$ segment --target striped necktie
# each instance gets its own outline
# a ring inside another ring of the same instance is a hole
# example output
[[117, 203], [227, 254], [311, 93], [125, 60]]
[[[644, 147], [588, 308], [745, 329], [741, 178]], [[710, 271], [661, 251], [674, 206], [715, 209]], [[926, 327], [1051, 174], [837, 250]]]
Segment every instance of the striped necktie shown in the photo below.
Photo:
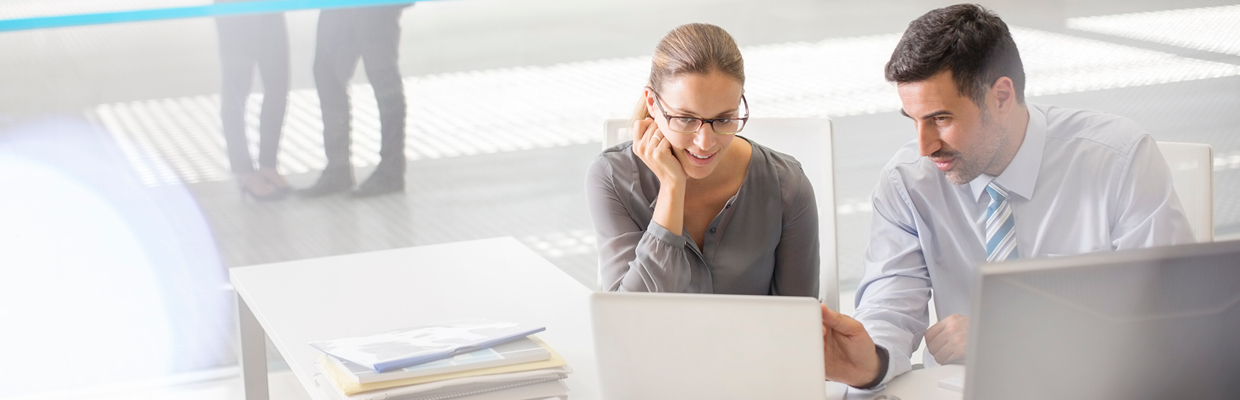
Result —
[[986, 215], [986, 240], [985, 245], [988, 262], [1006, 261], [1018, 258], [1018, 252], [1015, 239], [1014, 224], [1014, 218], [1011, 205], [1008, 201], [1008, 193], [992, 181], [985, 189], [991, 198]]

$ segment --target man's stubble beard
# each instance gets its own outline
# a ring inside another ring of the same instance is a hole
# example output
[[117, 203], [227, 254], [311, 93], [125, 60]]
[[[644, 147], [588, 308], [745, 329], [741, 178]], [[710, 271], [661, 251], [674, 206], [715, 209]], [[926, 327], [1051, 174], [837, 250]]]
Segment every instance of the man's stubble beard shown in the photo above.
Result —
[[1004, 146], [1006, 135], [1002, 127], [995, 123], [987, 111], [983, 108], [981, 112], [981, 126], [987, 141], [979, 143], [973, 148], [961, 150], [956, 150], [951, 152], [959, 163], [952, 171], [945, 172], [945, 178], [954, 185], [962, 185], [967, 184], [982, 174]]

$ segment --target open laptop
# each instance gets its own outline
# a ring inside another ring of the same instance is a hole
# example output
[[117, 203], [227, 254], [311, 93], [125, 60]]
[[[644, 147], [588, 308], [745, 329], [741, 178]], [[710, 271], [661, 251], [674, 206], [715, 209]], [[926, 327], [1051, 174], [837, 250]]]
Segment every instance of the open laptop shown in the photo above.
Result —
[[825, 394], [821, 312], [817, 299], [805, 297], [635, 293], [593, 293], [590, 298], [600, 383], [603, 400], [714, 399], [824, 399]]

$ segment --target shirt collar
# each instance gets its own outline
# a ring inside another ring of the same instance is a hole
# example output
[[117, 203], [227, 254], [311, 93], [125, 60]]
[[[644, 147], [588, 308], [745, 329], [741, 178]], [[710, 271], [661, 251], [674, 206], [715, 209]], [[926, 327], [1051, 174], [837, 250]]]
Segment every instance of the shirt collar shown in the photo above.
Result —
[[1027, 105], [1029, 119], [1023, 141], [1015, 157], [998, 177], [982, 174], [970, 182], [970, 188], [974, 194], [974, 198], [980, 198], [985, 189], [992, 181], [997, 183], [1006, 190], [1025, 199], [1031, 198], [1035, 188], [1045, 146], [1047, 125], [1045, 114], [1034, 105]]

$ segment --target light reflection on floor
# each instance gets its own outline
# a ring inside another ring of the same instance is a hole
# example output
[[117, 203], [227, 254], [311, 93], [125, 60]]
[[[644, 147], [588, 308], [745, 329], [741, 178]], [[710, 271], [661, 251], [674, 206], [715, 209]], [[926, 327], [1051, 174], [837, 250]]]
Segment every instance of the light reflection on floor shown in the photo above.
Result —
[[0, 254], [4, 255], [4, 278], [0, 280], [0, 316], [3, 320], [0, 341], [5, 346], [0, 397], [159, 378], [218, 366], [229, 354], [230, 297], [218, 288], [225, 280], [214, 243], [198, 209], [185, 187], [149, 188], [138, 182], [104, 133], [79, 121], [51, 121], [19, 127], [0, 134], [0, 185], [5, 190], [0, 201]]
[[175, 344], [169, 312], [161, 294], [161, 283], [153, 272], [158, 266], [152, 264], [124, 220], [103, 198], [52, 168], [12, 157], [2, 157], [0, 167], [0, 187], [28, 189], [37, 196], [0, 196], [0, 250], [5, 256], [5, 277], [0, 282], [0, 303], [4, 329], [0, 330], [0, 343], [5, 343], [4, 362], [0, 364], [0, 376], [22, 378], [5, 380], [0, 397], [64, 386], [64, 371], [91, 371], [87, 374], [73, 374], [72, 384], [85, 386], [161, 376], [172, 370]]

